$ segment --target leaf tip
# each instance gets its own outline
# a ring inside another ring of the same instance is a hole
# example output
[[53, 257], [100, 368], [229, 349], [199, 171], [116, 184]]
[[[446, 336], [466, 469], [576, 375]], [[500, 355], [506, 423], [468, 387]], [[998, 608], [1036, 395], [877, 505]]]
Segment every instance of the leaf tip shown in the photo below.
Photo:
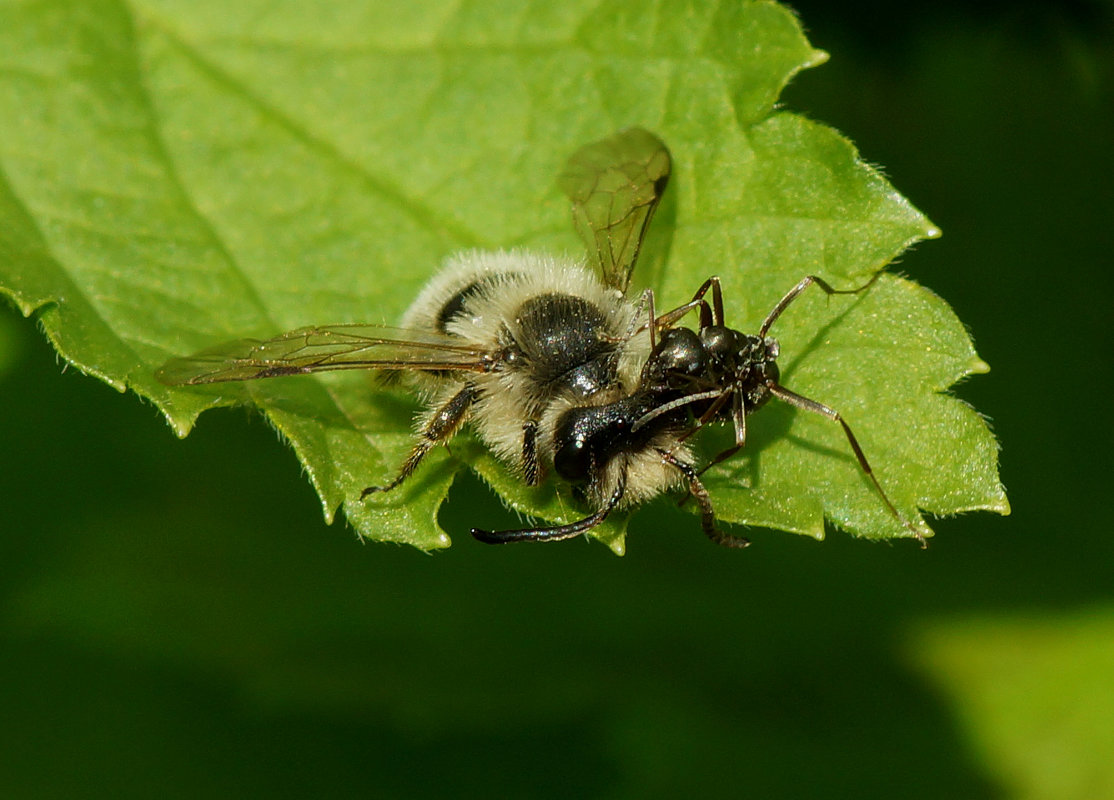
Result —
[[817, 67], [827, 62], [830, 58], [830, 54], [825, 50], [813, 48], [802, 65], [802, 68], [807, 69]]
[[927, 542], [935, 537], [935, 533], [924, 520], [923, 517], [918, 517], [913, 523], [914, 536], [902, 536], [901, 538], [911, 538], [915, 539], [919, 542], [922, 549], [927, 546]]
[[191, 432], [196, 422], [197, 418], [197, 414], [187, 414], [179, 413], [166, 404], [157, 399], [155, 401], [156, 406], [162, 413], [175, 436], [180, 439], [185, 439]]
[[999, 483], [997, 495], [992, 498], [983, 506], [979, 510], [989, 511], [1004, 516], [1010, 516], [1013, 511], [1004, 487]]
[[175, 436], [180, 439], [185, 439], [193, 429], [193, 421], [179, 420], [168, 416], [167, 419]]
[[626, 555], [625, 539], [625, 535], [620, 535], [604, 539], [604, 544], [616, 555], [621, 557]]
[[818, 542], [823, 542], [826, 537], [826, 532], [822, 515], [818, 521], [814, 521], [810, 520], [809, 524], [805, 527], [798, 530], [797, 532], [803, 535], [813, 539]]
[[990, 372], [991, 368], [987, 362], [976, 356], [968, 363], [967, 370], [969, 374], [986, 374]]

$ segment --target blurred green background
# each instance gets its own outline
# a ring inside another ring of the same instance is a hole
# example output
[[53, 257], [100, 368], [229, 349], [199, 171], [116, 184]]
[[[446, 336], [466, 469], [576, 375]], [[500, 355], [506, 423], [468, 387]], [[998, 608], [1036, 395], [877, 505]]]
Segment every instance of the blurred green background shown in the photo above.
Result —
[[[829, 64], [798, 76], [782, 100], [846, 133], [945, 234], [907, 255], [899, 268], [950, 300], [994, 370], [957, 390], [990, 418], [1004, 445], [1002, 469], [1015, 514], [939, 520], [931, 547], [867, 544], [835, 533], [824, 543], [758, 530], [748, 552], [716, 549], [667, 501], [636, 518], [624, 560], [597, 544], [488, 548], [458, 534], [453, 549], [431, 557], [400, 547], [361, 544], [341, 525], [328, 528], [294, 457], [262, 422], [245, 411], [210, 412], [190, 439], [178, 443], [155, 410], [61, 366], [33, 324], [6, 307], [0, 314], [0, 488], [0, 792], [4, 797], [391, 796], [653, 797], [711, 796], [1114, 798], [1114, 545], [1105, 492], [1112, 475], [1110, 315], [1114, 236], [1114, 12], [1109, 3], [912, 5], [796, 3], [814, 44], [832, 53]], [[487, 522], [497, 501], [466, 481], [442, 514], [448, 528], [463, 531], [473, 521], [463, 497], [478, 494]]]

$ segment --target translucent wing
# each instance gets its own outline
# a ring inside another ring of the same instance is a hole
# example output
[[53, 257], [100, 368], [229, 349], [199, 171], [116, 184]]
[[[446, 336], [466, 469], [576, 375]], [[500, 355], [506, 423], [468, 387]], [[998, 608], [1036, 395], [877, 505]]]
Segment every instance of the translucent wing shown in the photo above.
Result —
[[671, 161], [667, 148], [656, 136], [640, 128], [630, 128], [597, 142], [585, 146], [572, 155], [557, 182], [571, 200], [575, 226], [606, 284], [625, 292], [638, 256], [643, 238], [669, 178]]
[[453, 370], [482, 372], [490, 369], [492, 358], [486, 349], [463, 342], [458, 338], [419, 331], [355, 324], [300, 328], [266, 340], [246, 339], [225, 343], [189, 356], [172, 359], [156, 372], [156, 377], [167, 385], [192, 385], [246, 380], [338, 370], [367, 369]]

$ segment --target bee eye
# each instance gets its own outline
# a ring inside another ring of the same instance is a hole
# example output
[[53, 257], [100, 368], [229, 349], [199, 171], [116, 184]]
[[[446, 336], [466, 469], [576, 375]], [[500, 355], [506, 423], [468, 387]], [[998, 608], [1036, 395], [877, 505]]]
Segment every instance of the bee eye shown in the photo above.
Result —
[[554, 455], [554, 468], [558, 475], [570, 482], [581, 482], [587, 479], [590, 473], [590, 451], [583, 439], [568, 439], [556, 451]]
[[559, 418], [555, 427], [553, 440], [555, 447], [553, 461], [554, 470], [561, 477], [569, 482], [576, 483], [587, 481], [591, 475], [599, 436], [610, 431], [609, 421], [610, 417], [606, 409], [591, 407], [581, 407], [568, 410]]

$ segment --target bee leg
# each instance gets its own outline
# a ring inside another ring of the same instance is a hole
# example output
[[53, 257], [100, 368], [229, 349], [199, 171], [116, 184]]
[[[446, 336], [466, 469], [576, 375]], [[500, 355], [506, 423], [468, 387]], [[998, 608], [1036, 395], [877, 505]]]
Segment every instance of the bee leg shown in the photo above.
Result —
[[591, 515], [583, 519], [569, 524], [547, 528], [539, 528], [497, 531], [490, 531], [474, 528], [470, 532], [477, 540], [489, 544], [500, 544], [525, 541], [559, 541], [576, 537], [585, 533], [602, 523], [621, 501], [625, 491], [626, 477], [623, 473], [612, 495], [604, 506]]
[[689, 493], [701, 507], [701, 526], [704, 533], [709, 539], [718, 544], [723, 546], [737, 549], [747, 547], [750, 542], [746, 538], [726, 533], [717, 529], [714, 508], [711, 502], [710, 496], [700, 480], [696, 470], [690, 465], [665, 450], [658, 449], [658, 453], [666, 463], [672, 466], [682, 474], [688, 482]]
[[430, 416], [420, 434], [418, 440], [400, 469], [398, 475], [387, 485], [366, 487], [360, 495], [361, 500], [373, 493], [386, 492], [395, 488], [411, 475], [423, 459], [434, 446], [451, 438], [463, 423], [477, 395], [475, 386], [468, 383]]
[[523, 426], [523, 437], [522, 460], [524, 480], [528, 486], [537, 486], [540, 482], [540, 467], [537, 452], [537, 444], [538, 422], [534, 420], [529, 420]]

